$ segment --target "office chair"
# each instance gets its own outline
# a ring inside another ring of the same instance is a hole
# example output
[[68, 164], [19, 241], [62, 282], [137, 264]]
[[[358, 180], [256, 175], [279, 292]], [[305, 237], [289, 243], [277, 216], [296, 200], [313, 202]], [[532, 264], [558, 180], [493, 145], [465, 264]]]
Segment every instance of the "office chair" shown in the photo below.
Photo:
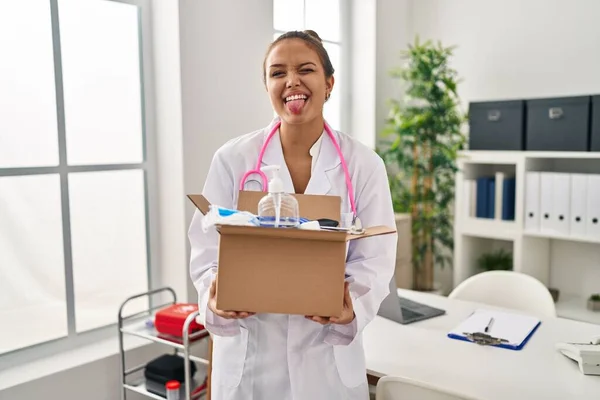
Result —
[[548, 289], [540, 281], [533, 277], [519, 272], [509, 271], [487, 271], [472, 276], [459, 284], [448, 296], [450, 298], [483, 303], [495, 306], [517, 310], [543, 317], [556, 317], [556, 308], [552, 297]]
[[477, 400], [474, 398], [462, 395], [437, 387], [428, 383], [412, 380], [407, 378], [392, 376], [387, 376], [380, 379], [377, 384], [376, 391], [376, 400]]

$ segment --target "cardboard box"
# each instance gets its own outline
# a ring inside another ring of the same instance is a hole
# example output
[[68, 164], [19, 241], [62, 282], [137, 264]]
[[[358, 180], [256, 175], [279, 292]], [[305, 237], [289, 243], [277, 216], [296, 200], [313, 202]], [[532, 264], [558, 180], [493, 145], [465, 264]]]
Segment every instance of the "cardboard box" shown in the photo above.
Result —
[[[340, 316], [343, 307], [346, 255], [347, 242], [358, 239], [395, 232], [395, 228], [382, 226], [370, 227], [361, 236], [339, 231], [317, 231], [283, 228], [235, 226], [222, 225], [216, 227], [220, 234], [219, 243], [217, 290], [217, 308], [222, 310], [326, 316]], [[312, 219], [328, 218], [340, 221], [341, 198], [337, 196], [305, 195], [293, 195], [298, 199], [301, 217]], [[258, 202], [266, 193], [260, 192], [240, 191], [237, 209], [256, 214]], [[188, 197], [204, 215], [209, 211], [210, 202], [201, 195], [188, 195]]]

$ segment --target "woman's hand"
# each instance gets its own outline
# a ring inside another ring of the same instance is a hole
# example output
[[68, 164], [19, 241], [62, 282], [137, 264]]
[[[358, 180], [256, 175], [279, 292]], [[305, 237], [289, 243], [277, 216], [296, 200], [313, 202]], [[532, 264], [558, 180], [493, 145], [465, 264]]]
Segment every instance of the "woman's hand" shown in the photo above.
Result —
[[328, 317], [330, 318], [315, 316], [306, 316], [306, 318], [319, 323], [323, 325], [330, 323], [345, 325], [350, 323], [354, 320], [355, 316], [352, 300], [350, 296], [349, 290], [349, 286], [348, 282], [345, 282], [344, 291], [343, 309], [340, 317]]
[[355, 312], [354, 314], [352, 299], [349, 292], [349, 283], [345, 281], [344, 303], [342, 312], [340, 317], [331, 317], [330, 320], [331, 323], [345, 325], [351, 323], [355, 317]]
[[244, 312], [226, 311], [218, 310], [216, 307], [216, 279], [214, 279], [211, 284], [209, 295], [208, 306], [211, 311], [216, 315], [222, 318], [229, 319], [241, 319], [246, 318], [255, 314], [256, 313]]

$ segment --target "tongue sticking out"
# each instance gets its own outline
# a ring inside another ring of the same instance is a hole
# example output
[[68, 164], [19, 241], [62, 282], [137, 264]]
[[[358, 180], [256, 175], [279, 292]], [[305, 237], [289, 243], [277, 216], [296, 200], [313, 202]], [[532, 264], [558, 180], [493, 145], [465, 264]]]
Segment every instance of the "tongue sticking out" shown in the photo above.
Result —
[[292, 100], [287, 102], [286, 105], [289, 111], [294, 114], [300, 114], [305, 104], [305, 100], [301, 99], [297, 99], [299, 100]]

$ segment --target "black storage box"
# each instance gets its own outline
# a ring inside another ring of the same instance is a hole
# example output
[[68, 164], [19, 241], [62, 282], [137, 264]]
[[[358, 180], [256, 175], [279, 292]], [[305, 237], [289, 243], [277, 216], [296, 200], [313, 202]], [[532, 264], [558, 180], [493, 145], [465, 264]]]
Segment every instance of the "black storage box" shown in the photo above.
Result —
[[507, 100], [505, 101], [475, 102], [471, 102], [469, 108], [469, 149], [474, 150], [524, 150], [525, 130], [525, 100]]
[[600, 151], [600, 95], [596, 95], [592, 97], [592, 113], [591, 132], [591, 136], [590, 151]]
[[540, 151], [589, 151], [590, 137], [590, 108], [591, 100], [590, 96], [537, 99], [527, 101], [527, 120], [526, 149]]
[[[181, 383], [185, 382], [184, 359], [181, 357], [174, 354], [165, 354], [151, 361], [146, 365], [144, 373], [145, 378], [164, 385], [171, 380], [176, 380]], [[196, 372], [196, 367], [194, 363], [190, 361], [190, 372], [192, 378]]]

